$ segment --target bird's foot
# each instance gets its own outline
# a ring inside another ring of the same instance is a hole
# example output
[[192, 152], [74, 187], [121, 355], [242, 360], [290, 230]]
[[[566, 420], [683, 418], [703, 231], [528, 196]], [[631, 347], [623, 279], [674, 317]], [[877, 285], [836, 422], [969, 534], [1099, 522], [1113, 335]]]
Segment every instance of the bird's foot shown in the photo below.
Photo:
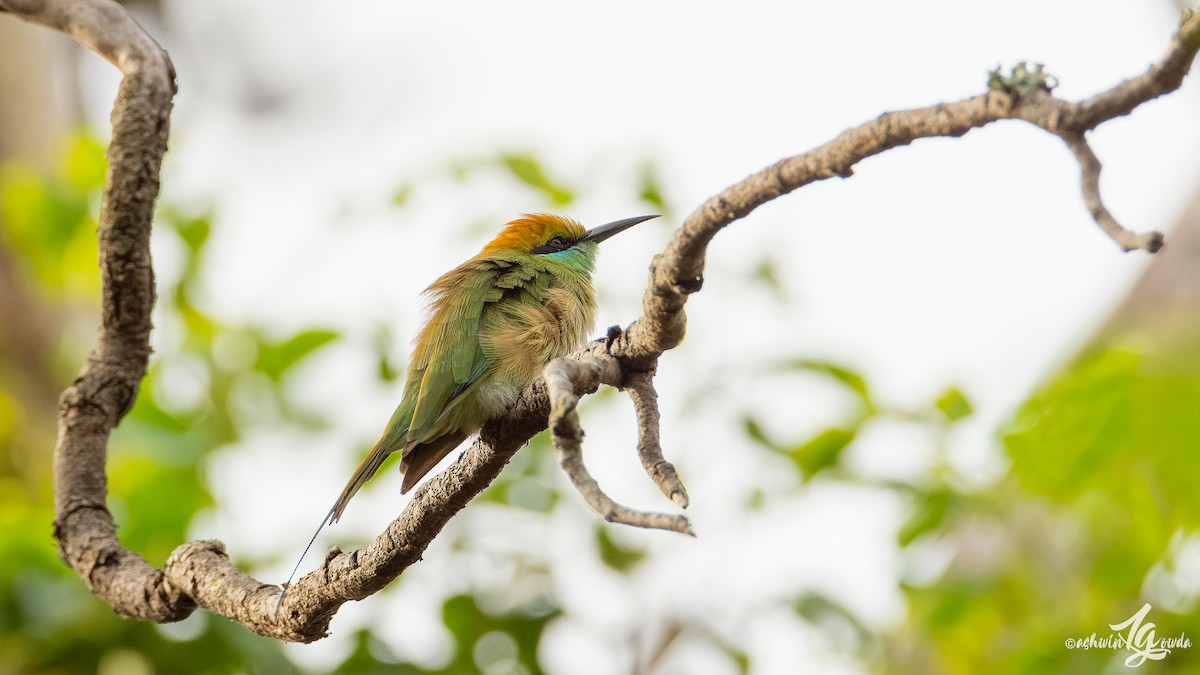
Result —
[[624, 331], [620, 325], [612, 325], [607, 330], [606, 335], [597, 341], [603, 340], [605, 347], [605, 352], [610, 353], [613, 343], [623, 335]]

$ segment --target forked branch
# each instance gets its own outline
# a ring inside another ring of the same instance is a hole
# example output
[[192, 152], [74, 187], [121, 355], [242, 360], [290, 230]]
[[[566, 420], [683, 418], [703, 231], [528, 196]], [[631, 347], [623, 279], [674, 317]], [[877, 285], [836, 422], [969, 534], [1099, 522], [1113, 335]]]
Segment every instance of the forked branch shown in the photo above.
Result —
[[[693, 535], [689, 521], [685, 516], [638, 511], [615, 502], [600, 487], [587, 470], [582, 461], [583, 430], [580, 425], [576, 408], [581, 392], [593, 393], [601, 382], [617, 384], [621, 369], [614, 359], [602, 362], [590, 356], [580, 360], [561, 358], [551, 362], [544, 371], [551, 407], [548, 423], [554, 445], [560, 453], [562, 467], [587, 504], [607, 521], [638, 527], [667, 530]], [[682, 485], [675, 479], [678, 490], [682, 491]], [[667, 463], [673, 478], [674, 469]], [[657, 427], [653, 433], [657, 436]]]

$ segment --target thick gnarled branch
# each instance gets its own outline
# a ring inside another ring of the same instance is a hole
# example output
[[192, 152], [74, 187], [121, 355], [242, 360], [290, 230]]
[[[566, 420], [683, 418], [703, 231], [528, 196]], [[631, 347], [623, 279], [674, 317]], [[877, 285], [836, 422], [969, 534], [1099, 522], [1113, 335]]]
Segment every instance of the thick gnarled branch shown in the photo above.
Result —
[[112, 116], [113, 135], [108, 154], [109, 166], [99, 223], [103, 316], [99, 340], [77, 380], [60, 398], [59, 439], [54, 458], [56, 512], [55, 533], [61, 558], [119, 613], [160, 622], [185, 618], [193, 608], [192, 600], [171, 591], [163, 582], [163, 574], [120, 545], [111, 515], [106, 508], [106, 451], [109, 433], [132, 406], [147, 364], [155, 286], [149, 254], [149, 236], [162, 159], [166, 149], [170, 113], [175, 90], [173, 69], [165, 52], [117, 4], [109, 1], [0, 0], [0, 9], [66, 33], [112, 62], [123, 74]]
[[[277, 615], [278, 587], [255, 580], [232, 564], [219, 541], [195, 541], [180, 546], [160, 571], [120, 545], [106, 503], [105, 463], [108, 435], [132, 405], [147, 364], [154, 284], [149, 255], [149, 232], [174, 90], [172, 69], [165, 53], [111, 0], [0, 0], [0, 11], [65, 32], [111, 61], [124, 75], [114, 108], [109, 172], [100, 219], [100, 259], [103, 289], [103, 320], [99, 341], [75, 384], [61, 396], [59, 437], [55, 458], [56, 532], [62, 558], [117, 612], [158, 622], [184, 619], [197, 605], [241, 623], [259, 634], [298, 642], [322, 638], [339, 605], [377, 592], [415, 562], [448, 521], [495, 478], [518, 448], [547, 426], [553, 399], [562, 403], [554, 423], [570, 436], [571, 401], [604, 381], [627, 389], [638, 410], [640, 456], [647, 471], [675, 504], [686, 506], [687, 496], [672, 467], [662, 458], [652, 377], [658, 358], [683, 340], [686, 298], [700, 289], [707, 246], [718, 231], [767, 202], [817, 180], [852, 175], [854, 165], [866, 158], [926, 137], [956, 137], [1000, 119], [1022, 119], [1067, 139], [1080, 139], [1089, 130], [1179, 86], [1200, 49], [1200, 15], [1186, 18], [1164, 59], [1143, 74], [1078, 104], [1054, 98], [1047, 87], [1026, 92], [994, 91], [962, 101], [882, 115], [809, 152], [780, 161], [716, 195], [685, 219], [662, 254], [654, 258], [640, 316], [628, 329], [580, 349], [572, 359], [599, 363], [604, 377], [548, 375], [554, 397], [544, 380], [529, 386], [505, 416], [486, 424], [478, 440], [447, 470], [420, 486], [402, 513], [369, 546], [350, 552], [331, 551], [321, 566], [295, 583]], [[1075, 147], [1088, 183], [1094, 156]], [[1155, 248], [1149, 235], [1126, 248]]]

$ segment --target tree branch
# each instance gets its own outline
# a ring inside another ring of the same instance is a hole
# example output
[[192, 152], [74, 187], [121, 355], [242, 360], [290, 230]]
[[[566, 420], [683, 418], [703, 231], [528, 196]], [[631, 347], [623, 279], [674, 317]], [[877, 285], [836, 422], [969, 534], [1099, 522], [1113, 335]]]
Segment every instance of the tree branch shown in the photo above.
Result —
[[[110, 165], [100, 219], [100, 261], [103, 289], [103, 317], [99, 340], [77, 380], [60, 398], [59, 440], [55, 455], [56, 527], [60, 556], [118, 613], [159, 622], [181, 620], [198, 605], [240, 623], [258, 634], [304, 643], [322, 637], [339, 605], [377, 592], [415, 562], [446, 523], [497, 476], [514, 453], [545, 426], [552, 411], [549, 381], [556, 401], [555, 424], [578, 425], [571, 402], [604, 382], [628, 389], [639, 412], [639, 451], [647, 470], [670, 498], [685, 507], [686, 493], [658, 447], [658, 418], [652, 379], [658, 357], [683, 340], [686, 298], [700, 289], [707, 247], [718, 231], [767, 202], [817, 180], [851, 176], [855, 164], [869, 157], [926, 137], [956, 137], [1000, 119], [1022, 119], [1062, 137], [1082, 139], [1085, 132], [1179, 86], [1200, 48], [1200, 15], [1187, 16], [1164, 59], [1142, 75], [1078, 104], [1055, 99], [1046, 84], [1028, 89], [1004, 86], [968, 100], [882, 115], [809, 152], [780, 161], [712, 197], [684, 221], [665, 250], [653, 260], [641, 317], [622, 332], [585, 346], [571, 357], [579, 367], [551, 365], [546, 379], [529, 386], [505, 417], [487, 423], [475, 443], [447, 470], [420, 486], [402, 513], [370, 545], [352, 552], [331, 551], [320, 568], [296, 582], [276, 616], [279, 587], [259, 582], [233, 566], [219, 541], [196, 541], [179, 546], [160, 571], [120, 545], [106, 502], [105, 460], [108, 435], [133, 404], [146, 367], [154, 284], [149, 254], [149, 232], [174, 90], [174, 76], [167, 54], [111, 0], [0, 0], [0, 10], [69, 34], [113, 63], [124, 74], [114, 107]], [[562, 378], [559, 368], [578, 371]], [[1081, 156], [1087, 180], [1089, 159]], [[1149, 237], [1138, 247], [1152, 249]]]
[[1081, 190], [1085, 205], [1101, 229], [1126, 251], [1141, 249], [1156, 253], [1164, 243], [1163, 235], [1155, 231], [1140, 234], [1136, 234], [1122, 227], [1109, 212], [1102, 199], [1099, 182], [1101, 169], [1101, 163], [1081, 132], [1072, 131], [1059, 133], [1080, 164], [1081, 172]]
[[[615, 502], [600, 487], [587, 470], [582, 461], [582, 447], [583, 433], [576, 410], [581, 393], [593, 393], [602, 382], [615, 383], [622, 372], [615, 359], [602, 361], [589, 357], [581, 360], [561, 358], [549, 363], [544, 371], [551, 407], [548, 423], [554, 445], [560, 451], [562, 467], [587, 504], [607, 521], [644, 528], [668, 530], [693, 535], [690, 524], [684, 516], [638, 511]], [[653, 433], [657, 437], [657, 426]]]
[[163, 583], [163, 574], [120, 545], [106, 502], [105, 460], [108, 435], [133, 404], [149, 357], [150, 316], [155, 290], [149, 255], [149, 234], [175, 88], [173, 71], [166, 53], [116, 4], [108, 1], [0, 0], [0, 9], [69, 34], [118, 67], [123, 74], [112, 117], [114, 135], [108, 153], [109, 168], [99, 223], [99, 237], [103, 314], [99, 340], [75, 384], [61, 395], [59, 407], [59, 437], [54, 464], [56, 507], [55, 533], [61, 558], [119, 613], [155, 621], [171, 621], [187, 617], [193, 606], [189, 599], [171, 592]]
[[646, 472], [665, 495], [680, 508], [688, 508], [689, 499], [686, 489], [678, 477], [675, 467], [663, 457], [660, 441], [660, 415], [657, 403], [657, 394], [653, 382], [653, 372], [635, 372], [626, 378], [626, 389], [635, 407], [639, 434], [638, 455]]
[[1037, 89], [1024, 96], [1015, 91], [996, 90], [962, 101], [906, 111], [885, 113], [876, 119], [846, 131], [828, 143], [806, 153], [783, 160], [746, 178], [703, 203], [676, 231], [666, 250], [654, 259], [643, 305], [644, 317], [631, 327], [626, 339], [616, 341], [629, 347], [620, 352], [630, 363], [648, 364], [681, 341], [685, 322], [682, 312], [687, 296], [702, 278], [706, 248], [717, 232], [767, 202], [821, 179], [852, 176], [854, 165], [867, 158], [923, 138], [959, 136], [1002, 119], [1020, 119], [1056, 134], [1073, 132], [1081, 134], [1113, 118], [1125, 115], [1140, 105], [1179, 87], [1200, 49], [1200, 12], [1187, 13], [1163, 60], [1143, 74], [1077, 104], [1052, 97], [1048, 90]]

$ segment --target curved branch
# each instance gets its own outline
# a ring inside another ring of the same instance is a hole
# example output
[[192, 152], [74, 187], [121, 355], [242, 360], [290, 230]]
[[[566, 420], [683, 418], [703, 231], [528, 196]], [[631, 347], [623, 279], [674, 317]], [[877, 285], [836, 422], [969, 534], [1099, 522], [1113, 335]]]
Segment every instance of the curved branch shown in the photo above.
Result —
[[1073, 103], [1053, 98], [1045, 89], [1023, 96], [1003, 89], [953, 103], [884, 114], [872, 121], [846, 131], [828, 143], [806, 153], [783, 160], [720, 192], [691, 213], [675, 233], [666, 250], [654, 260], [643, 302], [644, 316], [630, 328], [628, 339], [618, 342], [629, 347], [618, 354], [643, 367], [682, 341], [685, 322], [682, 311], [688, 295], [702, 277], [707, 246], [720, 230], [766, 203], [810, 183], [829, 178], [852, 176], [854, 165], [867, 158], [926, 137], [959, 137], [972, 130], [1003, 119], [1020, 119], [1057, 134], [1073, 132], [1081, 134], [1114, 117], [1124, 116], [1140, 105], [1179, 87], [1200, 50], [1200, 11], [1186, 14], [1162, 61], [1142, 75], [1084, 101]]
[[1161, 61], [1153, 65], [1143, 74], [1122, 82], [1108, 90], [1090, 98], [1067, 106], [1068, 126], [1081, 132], [1088, 131], [1112, 119], [1129, 114], [1137, 107], [1146, 102], [1178, 89], [1189, 72], [1200, 48], [1200, 11], [1193, 9], [1184, 13], [1179, 29], [1173, 37], [1167, 53]]
[[1101, 229], [1126, 251], [1142, 249], [1153, 253], [1160, 250], [1164, 242], [1163, 234], [1155, 231], [1139, 234], [1131, 232], [1120, 225], [1106, 207], [1101, 196], [1100, 183], [1101, 163], [1088, 143], [1082, 133], [1072, 131], [1059, 134], [1075, 156], [1081, 167], [1081, 190], [1085, 205]]
[[[116, 65], [124, 75], [114, 107], [108, 176], [100, 219], [100, 260], [103, 290], [103, 320], [99, 339], [77, 381], [61, 396], [59, 438], [55, 456], [56, 530], [61, 556], [95, 592], [121, 614], [161, 622], [183, 619], [199, 604], [258, 633], [296, 642], [322, 638], [337, 607], [381, 589], [417, 560], [447, 522], [494, 479], [517, 450], [547, 425], [552, 403], [545, 380], [529, 386], [504, 417], [485, 424], [478, 440], [448, 469], [419, 488], [402, 513], [369, 546], [347, 553], [333, 549], [320, 567], [296, 582], [276, 615], [280, 588], [260, 582], [233, 566], [219, 541], [196, 541], [179, 546], [160, 572], [120, 545], [106, 503], [105, 461], [108, 435], [132, 405], [147, 364], [154, 283], [149, 254], [150, 225], [174, 92], [174, 75], [167, 55], [112, 0], [0, 0], [0, 10], [66, 32]], [[686, 322], [683, 310], [688, 296], [701, 288], [706, 248], [717, 232], [761, 205], [816, 180], [850, 176], [858, 161], [923, 137], [960, 136], [999, 119], [1022, 119], [1061, 136], [1077, 135], [1178, 87], [1200, 48], [1200, 15], [1188, 16], [1164, 60], [1145, 73], [1091, 99], [1074, 104], [1053, 98], [1047, 88], [1024, 93], [1000, 90], [955, 103], [887, 114], [847, 131], [825, 145], [762, 170], [707, 201], [684, 221], [663, 253], [653, 259], [641, 317], [628, 328], [579, 350], [572, 358], [599, 362], [606, 382], [629, 389], [638, 407], [642, 459], [658, 472], [657, 419], [651, 376], [660, 355], [681, 342]], [[589, 377], [560, 381], [550, 376], [561, 402], [595, 388]], [[660, 474], [658, 484], [674, 499], [685, 492]]]
[[159, 172], [166, 147], [171, 106], [175, 91], [173, 70], [167, 55], [118, 5], [107, 0], [0, 0], [0, 9], [69, 34], [114, 64], [123, 74], [112, 116], [113, 136], [108, 155], [109, 168], [99, 222], [99, 239], [103, 313], [99, 340], [74, 385], [61, 394], [59, 409], [59, 440], [54, 457], [56, 509], [55, 533], [61, 558], [119, 613], [160, 622], [182, 619], [192, 611], [193, 603], [164, 584], [161, 572], [119, 544], [106, 502], [105, 460], [108, 435], [132, 405], [147, 364], [155, 288], [149, 253], [150, 225], [159, 188]]

